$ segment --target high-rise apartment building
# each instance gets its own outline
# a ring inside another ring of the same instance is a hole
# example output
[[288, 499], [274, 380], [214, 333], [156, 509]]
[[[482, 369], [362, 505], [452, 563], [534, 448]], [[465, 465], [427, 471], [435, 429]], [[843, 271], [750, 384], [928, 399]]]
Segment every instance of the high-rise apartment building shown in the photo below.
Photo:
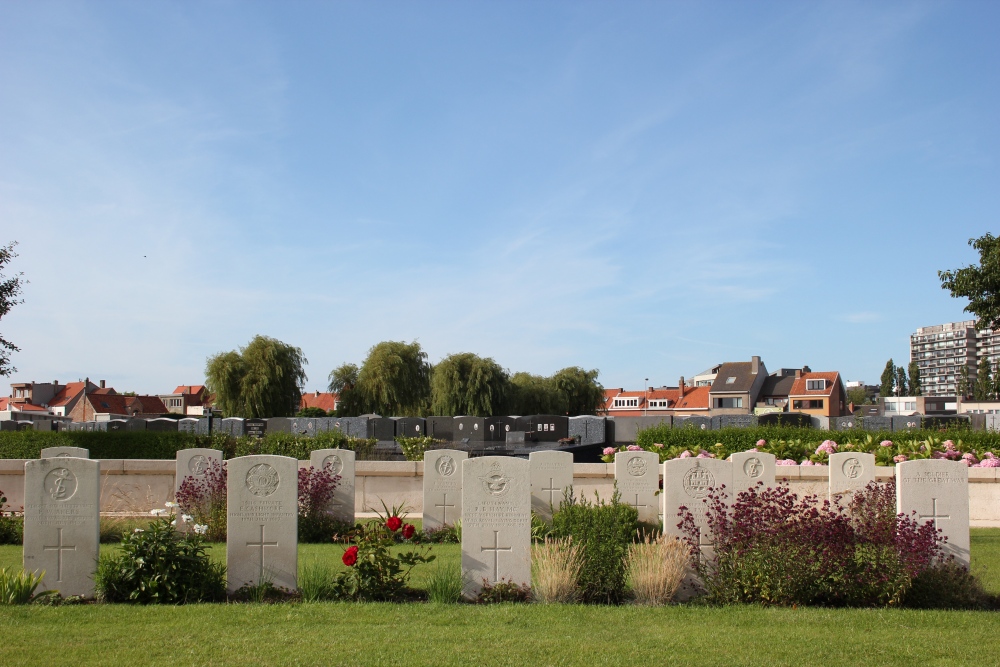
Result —
[[920, 328], [911, 336], [910, 360], [917, 362], [920, 373], [922, 394], [926, 396], [956, 396], [956, 385], [962, 365], [967, 366], [970, 379], [975, 379], [980, 360], [986, 360], [995, 364], [1000, 357], [1000, 331], [978, 330], [974, 319]]

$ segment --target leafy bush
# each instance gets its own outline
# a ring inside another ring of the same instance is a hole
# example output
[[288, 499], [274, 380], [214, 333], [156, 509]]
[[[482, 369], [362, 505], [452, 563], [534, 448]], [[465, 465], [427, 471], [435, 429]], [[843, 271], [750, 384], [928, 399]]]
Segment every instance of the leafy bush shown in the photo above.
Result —
[[0, 491], [0, 545], [9, 544], [19, 545], [23, 543], [23, 516], [15, 515], [12, 511], [4, 510], [7, 500], [2, 491]]
[[183, 535], [175, 530], [168, 516], [150, 523], [146, 530], [139, 529], [123, 538], [120, 555], [101, 556], [95, 576], [95, 582], [99, 598], [108, 602], [124, 602], [144, 604], [177, 604], [225, 600], [226, 594], [225, 566], [210, 560], [202, 537], [195, 533]]
[[931, 524], [919, 524], [911, 518], [895, 514], [895, 484], [872, 484], [854, 495], [849, 509], [809, 495], [801, 499], [784, 485], [774, 488], [757, 487], [741, 493], [731, 507], [716, 493], [705, 497], [707, 525], [714, 539], [714, 557], [698, 557], [699, 529], [689, 508], [681, 508], [681, 525], [691, 550], [692, 558], [710, 600], [717, 603], [757, 603], [771, 605], [900, 606], [914, 578], [942, 560], [942, 538]]
[[574, 542], [582, 548], [583, 562], [579, 578], [582, 601], [594, 603], [619, 603], [624, 600], [626, 589], [626, 574], [625, 565], [629, 545], [638, 528], [638, 514], [636, 509], [620, 502], [620, 494], [616, 486], [610, 502], [602, 501], [595, 492], [595, 502], [591, 503], [582, 498], [577, 501], [570, 487], [565, 491], [563, 500], [554, 515], [551, 536], [558, 538], [572, 537]]
[[530, 585], [522, 585], [509, 580], [504, 580], [494, 583], [484, 579], [482, 587], [475, 601], [481, 604], [522, 603], [531, 601], [532, 592]]
[[425, 451], [431, 448], [435, 441], [431, 436], [406, 437], [400, 436], [395, 438], [401, 449], [405, 459], [408, 461], [422, 461]]
[[44, 591], [36, 594], [36, 590], [44, 576], [44, 571], [38, 574], [24, 571], [16, 572], [3, 567], [0, 571], [0, 605], [24, 605], [43, 597], [52, 595], [54, 591]]
[[299, 410], [294, 416], [298, 418], [320, 418], [327, 417], [328, 415], [327, 411], [317, 407], [307, 407]]
[[419, 535], [416, 541], [431, 543], [452, 543], [457, 544], [461, 542], [461, 522], [458, 521], [454, 524], [449, 524], [433, 529], [424, 529]]
[[447, 564], [439, 563], [432, 571], [427, 586], [428, 598], [430, 602], [443, 603], [456, 603], [461, 600], [465, 584], [465, 579], [461, 568], [461, 564], [456, 562]]
[[545, 538], [542, 543], [532, 545], [531, 550], [531, 587], [533, 597], [536, 601], [546, 603], [570, 603], [576, 601], [578, 594], [580, 573], [582, 568], [583, 554], [578, 544], [574, 544], [571, 536], [560, 539]]
[[1000, 598], [985, 591], [980, 580], [976, 577], [964, 566], [951, 560], [936, 564], [917, 575], [905, 595], [903, 605], [907, 607], [926, 609], [968, 609], [991, 610], [1000, 609]]
[[175, 496], [182, 514], [181, 521], [192, 522], [197, 526], [208, 526], [204, 533], [206, 541], [217, 542], [225, 542], [227, 534], [227, 466], [225, 461], [222, 462], [212, 459], [201, 477], [188, 476], [183, 479]]
[[630, 545], [627, 566], [627, 579], [633, 598], [637, 603], [647, 605], [662, 605], [668, 603], [674, 596], [686, 573], [689, 553], [687, 545], [676, 537], [661, 534], [655, 537], [647, 535], [641, 542]]
[[335, 534], [346, 534], [354, 527], [350, 524], [336, 519], [330, 510], [330, 504], [341, 477], [332, 473], [329, 467], [319, 470], [311, 466], [307, 469], [301, 467], [298, 472], [298, 542], [303, 543], [329, 543]]
[[364, 601], [387, 601], [404, 599], [407, 589], [407, 583], [413, 567], [418, 564], [432, 562], [436, 557], [428, 554], [427, 549], [414, 549], [393, 555], [391, 549], [397, 542], [398, 537], [410, 542], [416, 533], [413, 525], [404, 523], [400, 508], [386, 509], [386, 515], [362, 525], [358, 525], [350, 536], [352, 545], [346, 549], [342, 559], [348, 570], [339, 574], [336, 583], [336, 596], [341, 599]]
[[42, 448], [57, 446], [74, 446], [88, 449], [92, 458], [111, 459], [175, 459], [177, 450], [204, 445], [198, 442], [208, 443], [209, 437], [177, 432], [130, 431], [99, 432], [79, 431], [46, 432], [42, 431], [1, 431], [0, 436], [0, 458], [28, 459], [39, 457]]

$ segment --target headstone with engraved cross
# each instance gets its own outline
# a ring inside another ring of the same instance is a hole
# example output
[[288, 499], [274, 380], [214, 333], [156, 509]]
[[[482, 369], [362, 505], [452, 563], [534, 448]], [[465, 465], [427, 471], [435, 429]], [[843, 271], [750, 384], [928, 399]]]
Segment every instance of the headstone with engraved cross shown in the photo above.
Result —
[[968, 566], [970, 562], [970, 513], [968, 479], [968, 467], [964, 461], [951, 461], [940, 459], [923, 459], [898, 463], [896, 469], [897, 512], [922, 522], [931, 523], [947, 538], [946, 553], [955, 556], [956, 561]]
[[739, 493], [753, 487], [759, 492], [766, 488], [775, 487], [776, 457], [772, 454], [753, 451], [745, 451], [732, 454], [729, 459], [732, 463], [732, 470], [733, 484], [728, 492], [734, 502]]
[[533, 452], [529, 453], [529, 462], [531, 482], [532, 510], [546, 521], [551, 521], [553, 512], [558, 509], [563, 497], [565, 488], [573, 486], [573, 457], [571, 453], [552, 450]]
[[474, 598], [485, 583], [493, 584], [502, 581], [523, 585], [531, 585], [531, 505], [529, 464], [527, 460], [510, 457], [485, 456], [461, 461], [463, 495], [461, 548], [462, 552], [462, 571], [466, 582], [464, 593], [466, 597]]
[[637, 508], [640, 522], [659, 524], [659, 513], [656, 499], [660, 478], [658, 454], [644, 451], [626, 451], [616, 453], [614, 462], [617, 487], [621, 495], [621, 502]]
[[298, 460], [289, 457], [269, 455], [255, 455], [230, 459], [227, 463], [228, 486], [227, 491], [227, 570], [228, 588], [231, 593], [246, 585], [254, 585], [266, 581], [278, 587], [294, 590], [296, 586], [297, 564], [297, 520]]
[[862, 489], [875, 479], [876, 465], [874, 454], [854, 452], [838, 452], [830, 455], [829, 460], [829, 497], [832, 502], [839, 500], [845, 507], [850, 501], [853, 493]]
[[25, 493], [23, 547], [23, 568], [29, 572], [46, 573], [37, 590], [57, 590], [64, 596], [92, 596], [94, 591], [93, 576], [96, 569], [99, 552], [100, 465], [98, 461], [72, 457], [56, 457], [26, 461], [24, 485]]
[[424, 451], [423, 497], [423, 529], [428, 530], [438, 529], [446, 525], [453, 525], [461, 518], [462, 506], [462, 462], [468, 458], [468, 452], [448, 449]]
[[310, 465], [316, 469], [328, 468], [333, 475], [339, 476], [331, 501], [330, 512], [336, 519], [353, 525], [355, 520], [355, 480], [356, 474], [355, 451], [336, 448], [313, 450], [310, 455]]

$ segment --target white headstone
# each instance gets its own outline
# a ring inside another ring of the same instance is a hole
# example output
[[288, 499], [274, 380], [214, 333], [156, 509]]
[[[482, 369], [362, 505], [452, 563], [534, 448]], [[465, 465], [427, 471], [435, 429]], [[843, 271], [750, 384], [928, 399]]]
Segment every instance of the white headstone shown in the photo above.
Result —
[[518, 458], [488, 456], [463, 460], [462, 464], [463, 492], [462, 525], [462, 572], [466, 579], [465, 595], [471, 598], [477, 595], [485, 581], [492, 584], [502, 580], [522, 585], [530, 585], [531, 508], [529, 462]]
[[331, 500], [331, 513], [336, 519], [353, 525], [355, 520], [355, 452], [347, 449], [321, 449], [312, 451], [310, 455], [310, 465], [317, 469], [322, 469], [328, 466], [331, 473], [340, 477]]
[[690, 458], [667, 460], [663, 465], [664, 483], [663, 499], [664, 533], [684, 538], [685, 536], [678, 526], [682, 520], [680, 514], [682, 506], [690, 511], [700, 532], [699, 543], [708, 547], [713, 543], [707, 523], [707, 498], [710, 493], [725, 494], [725, 502], [732, 503], [733, 469], [733, 462], [706, 458]]
[[178, 490], [185, 479], [190, 477], [197, 480], [204, 478], [205, 474], [209, 469], [213, 461], [222, 463], [223, 454], [220, 450], [204, 448], [191, 448], [176, 451], [175, 483], [174, 492]]
[[876, 465], [874, 454], [851, 452], [838, 452], [830, 455], [829, 460], [829, 497], [832, 502], [841, 497], [844, 504], [849, 502], [854, 492], [862, 489], [875, 479]]
[[[758, 493], [765, 488], [775, 487], [776, 457], [770, 453], [744, 451], [735, 453], [729, 457], [732, 464], [732, 486], [727, 491], [734, 503], [739, 493], [747, 490], [752, 487], [758, 489]], [[759, 481], [763, 483], [763, 487], [758, 486]]]
[[659, 490], [660, 470], [658, 454], [644, 451], [624, 451], [615, 454], [615, 478], [622, 503], [635, 507], [638, 512], [640, 522], [659, 524], [659, 512], [656, 495]]
[[932, 522], [947, 538], [946, 553], [954, 555], [956, 560], [968, 566], [970, 562], [970, 517], [968, 475], [968, 467], [964, 461], [952, 461], [937, 459], [924, 459], [898, 463], [896, 470], [897, 512], [927, 523]]
[[551, 521], [553, 512], [558, 510], [564, 494], [564, 489], [573, 486], [573, 457], [572, 453], [553, 450], [530, 452], [529, 458], [532, 510], [544, 520]]
[[88, 459], [89, 457], [89, 450], [85, 448], [66, 446], [55, 446], [41, 449], [40, 458], [70, 457]]
[[453, 525], [460, 519], [462, 510], [462, 462], [468, 458], [468, 452], [448, 449], [428, 450], [424, 452], [423, 504], [422, 523], [425, 530], [438, 529], [446, 525]]
[[270, 581], [274, 586], [292, 590], [296, 588], [297, 561], [297, 520], [298, 462], [294, 458], [269, 455], [255, 455], [230, 459], [227, 463], [228, 480], [227, 567], [228, 588], [232, 593], [245, 585], [255, 585], [263, 581]]
[[60, 457], [26, 461], [24, 485], [25, 493], [23, 551], [23, 566], [26, 571], [46, 572], [38, 590], [57, 590], [64, 596], [92, 596], [94, 592], [93, 576], [96, 569], [99, 552], [99, 531], [100, 467], [99, 461], [72, 457]]

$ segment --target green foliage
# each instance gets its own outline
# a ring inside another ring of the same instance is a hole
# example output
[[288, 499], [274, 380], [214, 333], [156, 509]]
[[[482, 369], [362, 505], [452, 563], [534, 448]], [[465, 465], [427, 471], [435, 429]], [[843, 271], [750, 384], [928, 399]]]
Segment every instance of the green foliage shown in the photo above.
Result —
[[145, 529], [150, 522], [149, 517], [139, 518], [115, 516], [101, 516], [99, 523], [99, 541], [103, 544], [116, 544], [120, 543], [124, 536], [134, 532], [136, 528]]
[[987, 592], [979, 579], [965, 567], [953, 561], [944, 561], [922, 572], [914, 578], [903, 602], [903, 606], [922, 609], [950, 609], [995, 610], [1000, 608], [1000, 597]]
[[919, 366], [917, 362], [914, 361], [909, 363], [909, 375], [910, 395], [917, 396], [922, 396], [922, 391]]
[[197, 534], [181, 535], [172, 527], [169, 516], [150, 523], [147, 529], [123, 536], [121, 554], [101, 556], [95, 576], [95, 584], [100, 598], [108, 602], [123, 602], [143, 604], [178, 604], [224, 600], [226, 595], [225, 566], [211, 560], [206, 551], [204, 540]]
[[603, 406], [604, 396], [604, 388], [597, 380], [599, 372], [596, 368], [588, 371], [580, 367], [567, 367], [557, 372], [552, 378], [552, 383], [559, 397], [560, 408], [555, 414], [565, 414], [570, 416], [585, 415], [594, 415]]
[[846, 390], [847, 401], [857, 406], [867, 404], [869, 400], [867, 392], [864, 387], [853, 387]]
[[364, 408], [369, 412], [390, 416], [426, 414], [430, 395], [430, 365], [426, 362], [427, 356], [418, 342], [409, 343], [387, 340], [372, 347], [358, 374], [357, 389], [360, 393]]
[[170, 432], [133, 431], [97, 432], [74, 431], [51, 432], [27, 431], [0, 431], [0, 458], [26, 459], [39, 457], [42, 448], [57, 446], [74, 446], [88, 449], [92, 457], [98, 459], [124, 459], [128, 458], [155, 459], [173, 459], [178, 450], [192, 447], [209, 446], [210, 439], [206, 436], [197, 436], [193, 434]]
[[967, 398], [970, 394], [971, 387], [969, 374], [967, 365], [964, 364], [960, 367], [956, 381], [956, 394], [963, 399]]
[[903, 366], [896, 366], [896, 376], [895, 391], [897, 396], [904, 396], [908, 395], [908, 386], [906, 370]]
[[460, 353], [447, 356], [434, 366], [431, 382], [431, 410], [433, 414], [449, 416], [458, 415], [490, 416], [501, 414], [506, 408], [510, 392], [510, 379], [508, 373], [491, 358], [483, 358], [471, 353]]
[[337, 592], [336, 579], [336, 572], [330, 564], [314, 560], [303, 565], [300, 569], [297, 582], [299, 593], [303, 602], [316, 602], [336, 599]]
[[300, 349], [269, 337], [258, 335], [253, 338], [248, 345], [236, 351], [223, 352], [210, 357], [206, 364], [206, 381], [209, 391], [215, 394], [215, 405], [229, 417], [260, 418], [291, 416], [296, 412], [300, 403], [302, 387], [307, 378], [302, 366], [307, 362]]
[[421, 532], [418, 538], [420, 542], [446, 544], [459, 544], [461, 541], [461, 522], [460, 520], [453, 524], [445, 525], [435, 529], [426, 529]]
[[[18, 272], [9, 277], [0, 272], [0, 320], [8, 313], [14, 306], [24, 302], [19, 298], [22, 292], [24, 283], [23, 273]], [[0, 375], [5, 377], [18, 370], [10, 364], [10, 354], [19, 351], [19, 348], [9, 341], [0, 336]], [[0, 246], [0, 271], [14, 258], [18, 256], [14, 249], [16, 242], [11, 242], [4, 246]]]
[[53, 591], [45, 591], [35, 594], [45, 573], [36, 573], [24, 571], [16, 572], [12, 569], [2, 568], [0, 572], [0, 605], [24, 605], [44, 596], [52, 595]]
[[556, 538], [572, 537], [574, 543], [581, 545], [583, 553], [583, 566], [580, 573], [579, 582], [582, 601], [593, 603], [621, 603], [626, 597], [626, 565], [629, 546], [639, 527], [637, 509], [620, 502], [620, 494], [616, 486], [611, 501], [606, 502], [600, 499], [595, 492], [595, 503], [590, 503], [585, 498], [576, 499], [571, 488], [566, 490], [559, 508], [554, 514], [551, 535]]
[[465, 584], [465, 579], [463, 575], [460, 562], [452, 562], [448, 563], [438, 563], [432, 572], [426, 584], [429, 601], [435, 603], [456, 603], [461, 600]]
[[511, 378], [510, 413], [521, 415], [546, 414], [558, 414], [560, 403], [557, 393], [550, 379], [524, 372], [517, 372]]
[[981, 359], [979, 365], [975, 385], [973, 389], [973, 396], [976, 401], [983, 401], [990, 400], [993, 396], [992, 392], [994, 383], [991, 366], [990, 362], [986, 359]]
[[892, 396], [893, 394], [896, 377], [895, 366], [891, 358], [886, 364], [880, 378], [880, 383], [879, 396], [882, 397]]
[[365, 412], [363, 398], [357, 387], [358, 383], [359, 369], [357, 365], [352, 363], [346, 363], [330, 372], [329, 377], [329, 391], [338, 395], [336, 413], [337, 417], [358, 416]]
[[550, 524], [540, 516], [536, 512], [532, 511], [531, 516], [531, 538], [533, 543], [543, 543], [548, 536], [552, 533], [552, 528]]
[[327, 412], [321, 408], [315, 407], [307, 407], [298, 411], [294, 416], [301, 418], [321, 418], [327, 416]]
[[12, 512], [5, 510], [7, 500], [1, 489], [0, 491], [0, 545], [4, 545], [9, 544], [18, 545], [23, 543], [23, 516], [15, 516]]
[[480, 604], [525, 603], [531, 601], [531, 585], [522, 585], [509, 580], [503, 580], [493, 583], [485, 580], [475, 601]]
[[422, 461], [424, 453], [434, 444], [434, 439], [429, 436], [407, 437], [400, 436], [395, 438], [401, 449], [404, 456], [407, 461]]
[[969, 299], [969, 304], [963, 309], [976, 316], [978, 329], [1000, 329], [1000, 239], [987, 232], [984, 236], [969, 240], [969, 244], [980, 253], [980, 265], [972, 265], [952, 271], [939, 271], [938, 275], [943, 289], [949, 290], [954, 298], [964, 297]]

